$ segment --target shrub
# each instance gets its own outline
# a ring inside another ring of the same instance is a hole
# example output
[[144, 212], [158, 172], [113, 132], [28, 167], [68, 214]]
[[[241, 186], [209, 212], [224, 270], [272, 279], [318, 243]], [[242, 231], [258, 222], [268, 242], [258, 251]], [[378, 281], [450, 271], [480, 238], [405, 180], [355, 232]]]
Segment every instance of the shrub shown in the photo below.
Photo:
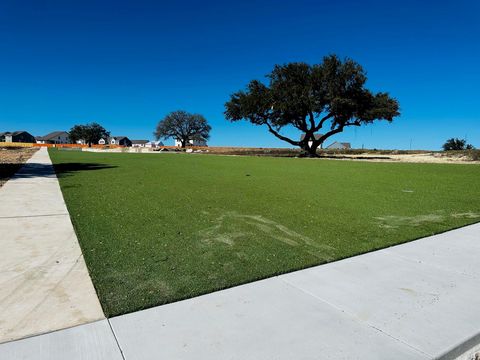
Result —
[[455, 150], [472, 150], [474, 149], [473, 145], [469, 144], [467, 144], [465, 139], [451, 138], [450, 138], [442, 146], [444, 151]]

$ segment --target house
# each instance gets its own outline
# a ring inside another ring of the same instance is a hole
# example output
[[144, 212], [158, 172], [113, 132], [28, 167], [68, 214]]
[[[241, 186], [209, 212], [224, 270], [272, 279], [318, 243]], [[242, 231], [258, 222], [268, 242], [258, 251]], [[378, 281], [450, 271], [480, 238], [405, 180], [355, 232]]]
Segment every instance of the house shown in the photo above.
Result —
[[106, 138], [108, 139], [102, 138], [98, 141], [99, 146], [100, 145], [116, 145], [129, 147], [132, 146], [132, 141], [125, 136], [115, 136], [111, 137]]
[[48, 134], [44, 136], [36, 137], [36, 143], [41, 144], [66, 144], [70, 143], [70, 139], [68, 133], [64, 131], [56, 131]]
[[146, 149], [147, 148], [155, 148], [164, 146], [163, 142], [159, 141], [150, 141], [145, 144]]
[[146, 147], [146, 144], [150, 142], [147, 140], [131, 140], [132, 144], [132, 147]]
[[346, 142], [334, 142], [325, 149], [329, 149], [344, 150], [352, 149], [351, 148], [351, 144]]
[[[199, 136], [195, 136], [188, 140], [186, 146], [192, 146], [205, 147], [208, 145], [207, 144], [206, 140]], [[177, 138], [175, 138], [175, 146], [177, 147], [181, 147], [182, 145], [181, 140]]]
[[16, 131], [12, 132], [6, 132], [0, 133], [0, 141], [3, 142], [14, 142], [31, 143], [35, 143], [36, 141], [34, 136], [29, 133], [25, 131]]
[[[315, 134], [314, 135], [314, 136], [316, 140], [320, 139], [323, 135], [324, 134], [317, 133]], [[300, 141], [303, 141], [305, 138], [306, 134], [304, 133], [303, 133], [300, 138]], [[308, 140], [308, 144], [310, 148], [311, 147], [313, 143], [314, 142], [310, 140], [309, 142]], [[320, 148], [323, 148], [323, 144], [320, 144]]]
[[[132, 142], [128, 137], [124, 136], [112, 136], [108, 138], [108, 142], [110, 145], [127, 146], [132, 146]], [[102, 139], [98, 142], [100, 145], [100, 141], [104, 140]]]

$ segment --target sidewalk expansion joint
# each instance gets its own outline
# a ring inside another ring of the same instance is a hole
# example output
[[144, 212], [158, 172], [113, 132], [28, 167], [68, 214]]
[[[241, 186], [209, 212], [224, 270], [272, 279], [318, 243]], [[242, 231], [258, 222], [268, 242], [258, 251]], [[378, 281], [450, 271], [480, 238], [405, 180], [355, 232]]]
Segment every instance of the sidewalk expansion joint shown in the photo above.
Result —
[[126, 360], [125, 356], [119, 342], [114, 330], [110, 322], [110, 319], [108, 318], [106, 318], [108, 324], [112, 333], [116, 343], [121, 355], [123, 360]]
[[364, 324], [372, 329], [381, 333], [387, 336], [413, 350], [429, 358], [433, 358], [431, 355], [415, 347], [400, 339], [393, 336], [387, 332], [370, 323], [367, 321], [359, 321], [356, 315], [316, 295], [299, 287], [284, 279], [279, 276], [278, 279], [288, 285], [302, 292], [307, 295], [312, 297], [319, 301], [320, 301], [330, 306], [339, 311], [349, 315], [359, 324]]

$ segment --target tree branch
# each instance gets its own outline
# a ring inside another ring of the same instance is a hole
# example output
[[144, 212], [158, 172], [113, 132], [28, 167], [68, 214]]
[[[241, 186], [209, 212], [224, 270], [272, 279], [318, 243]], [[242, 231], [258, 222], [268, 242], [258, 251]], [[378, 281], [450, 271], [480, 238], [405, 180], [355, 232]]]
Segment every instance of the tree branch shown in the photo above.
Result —
[[347, 122], [343, 124], [342, 123], [339, 127], [328, 132], [322, 136], [317, 140], [314, 140], [312, 147], [317, 146], [318, 146], [323, 143], [326, 139], [334, 135], [343, 131], [345, 127], [350, 126], [361, 126], [361, 122], [358, 120], [356, 120], [352, 122]]
[[314, 129], [316, 128], [315, 123], [315, 118], [313, 113], [310, 109], [309, 113], [309, 117], [311, 128], [312, 129], [315, 131]]
[[282, 140], [287, 142], [291, 144], [292, 145], [297, 146], [301, 145], [299, 141], [295, 141], [282, 135], [278, 132], [267, 122], [264, 123], [268, 126], [270, 132], [277, 137]]
[[315, 133], [316, 132], [322, 128], [325, 122], [334, 116], [332, 113], [330, 113], [328, 114], [320, 120], [319, 124], [314, 128]]

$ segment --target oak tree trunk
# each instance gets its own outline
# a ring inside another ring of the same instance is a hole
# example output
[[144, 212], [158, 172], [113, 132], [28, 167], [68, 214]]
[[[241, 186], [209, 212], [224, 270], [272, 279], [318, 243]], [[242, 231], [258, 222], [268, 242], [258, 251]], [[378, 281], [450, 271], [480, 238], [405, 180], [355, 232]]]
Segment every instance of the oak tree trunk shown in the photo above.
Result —
[[308, 141], [305, 142], [300, 145], [300, 146], [302, 150], [301, 156], [304, 157], [309, 157], [313, 158], [314, 157], [318, 157], [317, 150], [317, 149], [319, 146], [319, 144], [316, 144], [314, 141], [311, 146]]

